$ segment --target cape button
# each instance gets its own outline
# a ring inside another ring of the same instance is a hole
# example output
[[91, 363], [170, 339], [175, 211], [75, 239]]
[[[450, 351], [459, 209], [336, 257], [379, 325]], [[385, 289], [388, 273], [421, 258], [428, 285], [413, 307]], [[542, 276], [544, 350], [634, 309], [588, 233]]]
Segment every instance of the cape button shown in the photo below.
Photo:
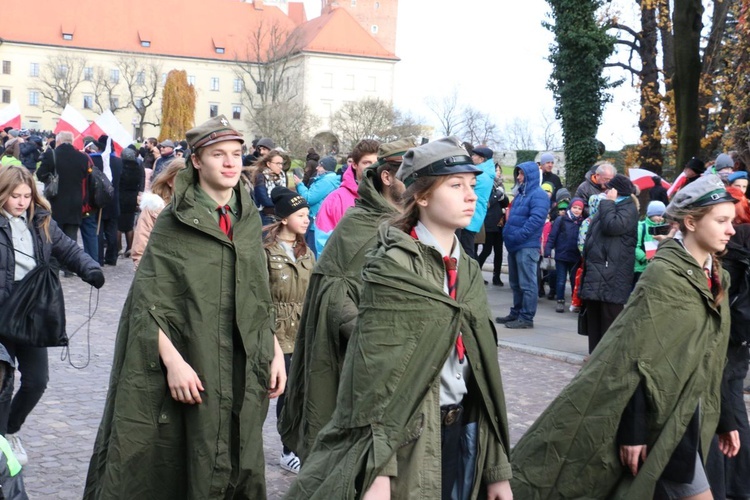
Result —
[[200, 224], [199, 223], [199, 218], [198, 220], [197, 218], [193, 220], [193, 223], [196, 225]]
[[689, 269], [688, 271], [687, 269], [687, 273], [690, 277], [691, 276], [693, 275], [693, 271]]

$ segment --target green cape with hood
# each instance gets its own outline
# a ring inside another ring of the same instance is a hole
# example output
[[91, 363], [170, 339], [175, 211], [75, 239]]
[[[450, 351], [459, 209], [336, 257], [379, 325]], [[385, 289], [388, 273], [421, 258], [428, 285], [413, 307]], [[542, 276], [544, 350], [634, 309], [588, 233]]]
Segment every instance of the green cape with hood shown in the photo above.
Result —
[[364, 284], [359, 307], [358, 325], [349, 343], [342, 372], [336, 409], [331, 421], [321, 432], [287, 498], [324, 499], [348, 499], [361, 497], [378, 475], [392, 476], [392, 499], [441, 498], [440, 372], [455, 344], [458, 331], [462, 331], [472, 375], [469, 380], [468, 408], [472, 408], [478, 423], [478, 457], [471, 498], [477, 498], [485, 484], [509, 479], [511, 473], [506, 452], [509, 444], [504, 396], [498, 363], [496, 339], [480, 270], [475, 261], [462, 253], [458, 268], [457, 300], [452, 300], [443, 290], [445, 271], [442, 258], [438, 251], [419, 242], [400, 230], [385, 223], [380, 227], [378, 246], [368, 256], [363, 275]]
[[[514, 496], [525, 500], [548, 499], [588, 499], [653, 498], [655, 486], [700, 403], [702, 457], [707, 457], [707, 452], [718, 423], [720, 408], [720, 388], [729, 334], [729, 306], [725, 298], [716, 308], [702, 267], [675, 240], [666, 240], [660, 247], [655, 257], [645, 270], [624, 310], [617, 318], [580, 372], [527, 431], [512, 452], [513, 477], [512, 486]], [[641, 381], [645, 386], [648, 426], [647, 435], [648, 457], [635, 477], [621, 465], [616, 437], [624, 409]], [[727, 275], [723, 272], [723, 290], [728, 290]]]
[[[125, 304], [118, 329], [108, 394], [90, 465], [84, 499], [194, 499], [223, 498], [231, 483], [242, 498], [266, 498], [262, 438], [262, 427], [267, 412], [270, 365], [273, 355], [272, 308], [265, 257], [261, 242], [260, 218], [247, 193], [238, 185], [235, 190], [241, 212], [233, 227], [233, 242], [228, 239], [207, 209], [196, 201], [197, 172], [189, 161], [186, 168], [177, 175], [173, 200], [158, 217]], [[201, 404], [187, 405], [172, 399], [158, 351], [158, 329], [162, 329], [185, 360], [195, 370], [205, 388]], [[239, 450], [238, 457], [232, 457], [232, 450]]]
[[348, 340], [355, 326], [362, 282], [361, 275], [366, 253], [375, 245], [378, 224], [397, 210], [374, 188], [373, 181], [379, 162], [365, 170], [358, 189], [359, 197], [338, 224], [314, 268], [306, 296], [285, 393], [285, 403], [278, 426], [282, 441], [304, 461], [318, 433], [329, 420], [335, 408], [339, 379]]

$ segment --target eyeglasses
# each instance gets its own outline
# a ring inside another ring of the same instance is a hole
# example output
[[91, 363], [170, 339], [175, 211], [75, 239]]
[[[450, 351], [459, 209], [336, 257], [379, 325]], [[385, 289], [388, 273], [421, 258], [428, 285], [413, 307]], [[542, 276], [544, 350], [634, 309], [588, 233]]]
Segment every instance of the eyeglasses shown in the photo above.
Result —
[[269, 162], [269, 164], [274, 165], [283, 165], [283, 162]]

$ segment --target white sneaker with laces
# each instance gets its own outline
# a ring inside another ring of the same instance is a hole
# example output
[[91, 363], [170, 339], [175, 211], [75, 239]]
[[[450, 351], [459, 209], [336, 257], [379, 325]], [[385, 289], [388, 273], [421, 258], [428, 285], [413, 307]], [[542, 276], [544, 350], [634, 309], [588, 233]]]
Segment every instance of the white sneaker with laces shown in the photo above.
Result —
[[9, 444], [11, 449], [15, 456], [18, 461], [22, 466], [28, 464], [28, 457], [27, 453], [22, 444], [20, 438], [15, 434], [7, 434], [5, 437]]
[[293, 451], [288, 454], [282, 452], [279, 463], [282, 469], [297, 474], [299, 473], [301, 463], [299, 459]]

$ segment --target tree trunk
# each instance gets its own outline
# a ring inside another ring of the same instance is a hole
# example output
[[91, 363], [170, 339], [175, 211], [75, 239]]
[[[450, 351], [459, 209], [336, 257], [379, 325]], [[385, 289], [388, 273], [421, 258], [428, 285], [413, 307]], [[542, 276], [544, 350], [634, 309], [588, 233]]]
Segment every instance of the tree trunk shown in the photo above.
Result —
[[662, 146], [660, 110], [662, 97], [659, 92], [659, 73], [657, 65], [657, 31], [656, 10], [654, 2], [641, 2], [641, 17], [640, 54], [642, 65], [640, 76], [640, 97], [641, 111], [638, 124], [641, 133], [638, 154], [640, 166], [661, 175], [664, 159]]
[[673, 17], [674, 31], [674, 38], [675, 72], [673, 80], [677, 131], [677, 155], [676, 166], [678, 170], [682, 169], [689, 159], [699, 153], [701, 144], [701, 129], [700, 114], [698, 106], [699, 98], [699, 85], [702, 66], [700, 54], [700, 37], [702, 26], [702, 19], [703, 7], [700, 0], [675, 0]]

